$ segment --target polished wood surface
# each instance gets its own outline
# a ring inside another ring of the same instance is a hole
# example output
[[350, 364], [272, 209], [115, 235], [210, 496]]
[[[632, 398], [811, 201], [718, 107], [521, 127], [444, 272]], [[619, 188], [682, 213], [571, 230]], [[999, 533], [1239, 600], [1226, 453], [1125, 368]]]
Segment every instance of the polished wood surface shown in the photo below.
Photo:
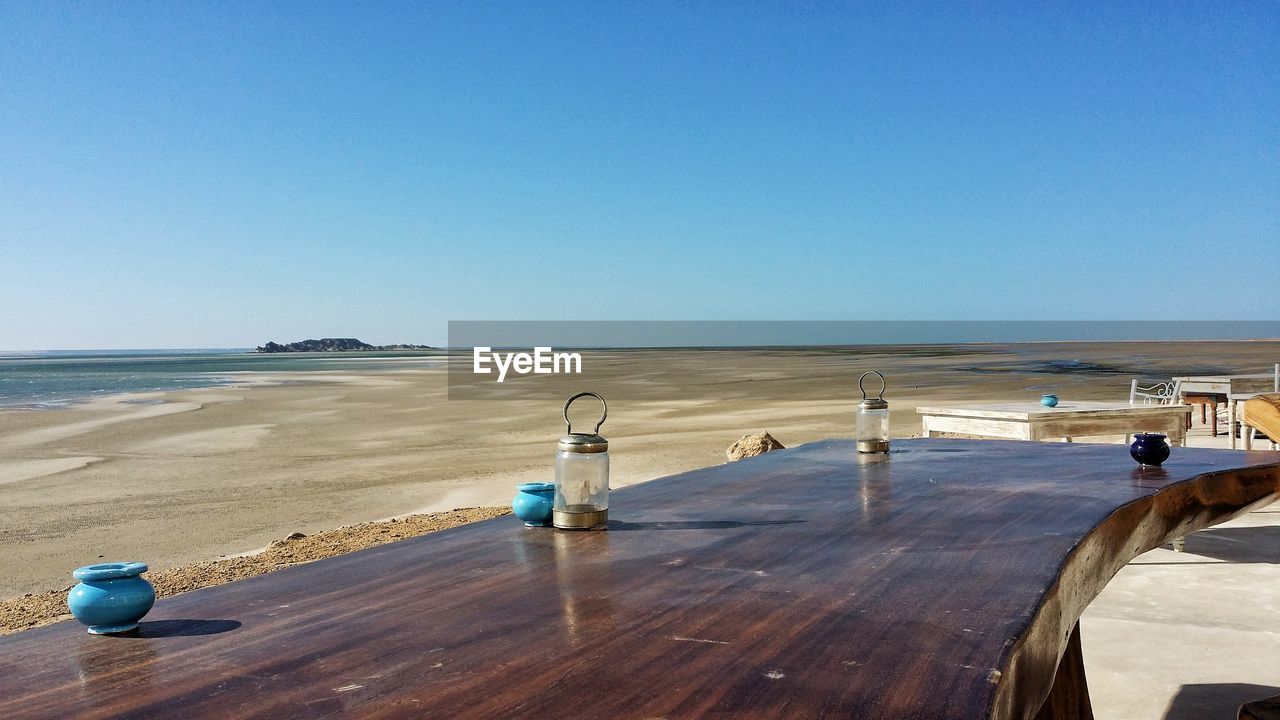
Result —
[[526, 528], [509, 516], [162, 600], [143, 622], [140, 637], [93, 637], [70, 622], [0, 638], [0, 718], [665, 717], [1049, 718], [1088, 705], [1075, 621], [1120, 566], [1145, 550], [1274, 499], [1280, 489], [1280, 453], [1176, 448], [1163, 469], [1139, 469], [1124, 446], [924, 439], [896, 442], [890, 456], [857, 456], [850, 441], [825, 441], [658, 480], [614, 493], [607, 533]]

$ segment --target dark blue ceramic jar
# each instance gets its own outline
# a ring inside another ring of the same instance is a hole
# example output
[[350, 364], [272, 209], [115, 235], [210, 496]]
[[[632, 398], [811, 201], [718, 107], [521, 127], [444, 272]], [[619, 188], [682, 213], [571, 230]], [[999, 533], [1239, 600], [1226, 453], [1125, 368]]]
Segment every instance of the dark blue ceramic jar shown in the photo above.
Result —
[[136, 629], [139, 621], [153, 606], [155, 599], [154, 587], [140, 575], [148, 569], [146, 564], [139, 562], [115, 562], [98, 564], [79, 568], [73, 572], [73, 577], [80, 581], [69, 593], [67, 603], [74, 617], [87, 627], [90, 634], [111, 634], [127, 632]]
[[1171, 450], [1164, 434], [1154, 433], [1136, 433], [1133, 442], [1130, 447], [1130, 453], [1134, 460], [1144, 466], [1160, 466], [1170, 455]]
[[554, 482], [535, 482], [521, 484], [516, 487], [518, 491], [513, 501], [512, 506], [515, 515], [531, 527], [537, 527], [550, 525], [552, 520], [554, 493]]

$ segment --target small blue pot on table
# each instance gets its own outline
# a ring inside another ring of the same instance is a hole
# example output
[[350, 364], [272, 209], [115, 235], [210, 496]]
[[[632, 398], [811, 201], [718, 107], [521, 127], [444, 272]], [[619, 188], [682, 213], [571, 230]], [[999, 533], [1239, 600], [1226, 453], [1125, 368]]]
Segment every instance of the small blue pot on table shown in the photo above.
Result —
[[1041, 404], [1046, 407], [1052, 408], [1057, 406], [1059, 402], [1058, 396], [1055, 394], [1043, 394], [1041, 398]]
[[73, 572], [73, 577], [80, 581], [69, 593], [67, 603], [74, 617], [87, 627], [90, 634], [104, 635], [126, 633], [138, 628], [138, 621], [154, 606], [155, 596], [154, 586], [139, 575], [148, 570], [148, 565], [140, 562], [112, 562], [80, 567]]
[[554, 482], [534, 482], [517, 485], [517, 493], [512, 504], [514, 514], [524, 522], [526, 526], [537, 527], [549, 526], [552, 521], [552, 515], [554, 496]]

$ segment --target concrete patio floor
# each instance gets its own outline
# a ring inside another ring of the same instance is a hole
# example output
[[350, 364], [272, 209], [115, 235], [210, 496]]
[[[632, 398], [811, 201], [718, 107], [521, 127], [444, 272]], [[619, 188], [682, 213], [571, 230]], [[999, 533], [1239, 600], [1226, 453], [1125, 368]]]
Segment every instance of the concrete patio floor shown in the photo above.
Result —
[[[1145, 553], [1123, 569], [1084, 613], [1081, 624], [1084, 657], [1094, 712], [1098, 720], [1234, 720], [1239, 704], [1280, 694], [1280, 502], [1187, 538], [1185, 552], [1175, 553], [1168, 546]], [[1188, 440], [1188, 446], [1227, 448], [1230, 442], [1225, 432], [1213, 439], [1197, 418]], [[1264, 441], [1254, 443], [1254, 451], [1268, 451], [1269, 445]]]

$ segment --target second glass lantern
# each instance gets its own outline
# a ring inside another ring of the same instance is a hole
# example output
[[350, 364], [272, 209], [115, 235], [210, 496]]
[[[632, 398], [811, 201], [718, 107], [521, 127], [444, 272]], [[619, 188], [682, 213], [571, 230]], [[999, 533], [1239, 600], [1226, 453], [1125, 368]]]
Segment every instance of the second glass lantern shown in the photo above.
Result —
[[[592, 529], [605, 527], [608, 518], [609, 468], [608, 441], [599, 435], [599, 430], [607, 416], [607, 405], [602, 397], [592, 392], [581, 392], [566, 400], [563, 412], [567, 433], [558, 443], [555, 464], [553, 518], [554, 527], [564, 529]], [[602, 403], [602, 413], [592, 433], [573, 433], [568, 409], [574, 401], [583, 397], [594, 397]]]
[[[878, 371], [867, 371], [860, 376], [858, 385], [863, 395], [855, 413], [856, 425], [855, 432], [857, 451], [861, 453], [889, 453], [889, 415], [888, 404], [883, 398], [885, 387], [884, 377]], [[863, 384], [867, 375], [875, 375], [881, 381], [881, 387], [877, 397], [869, 398]]]

